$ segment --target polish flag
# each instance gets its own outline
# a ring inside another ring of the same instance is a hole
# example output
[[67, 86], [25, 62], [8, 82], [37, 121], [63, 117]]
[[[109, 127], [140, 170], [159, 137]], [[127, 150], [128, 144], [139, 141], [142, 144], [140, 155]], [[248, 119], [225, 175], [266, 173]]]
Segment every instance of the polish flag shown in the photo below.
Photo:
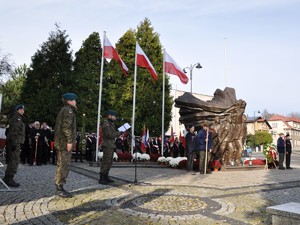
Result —
[[136, 47], [137, 61], [137, 65], [141, 67], [147, 68], [151, 75], [154, 80], [157, 80], [158, 78], [158, 76], [155, 70], [150, 61], [139, 45], [140, 44], [136, 43]]
[[165, 72], [170, 74], [177, 75], [183, 84], [187, 84], [189, 79], [188, 78], [182, 70], [168, 53], [165, 50]]
[[127, 75], [127, 73], [128, 69], [126, 65], [120, 57], [115, 49], [110, 42], [106, 36], [104, 36], [104, 58], [108, 59], [112, 59], [117, 60], [120, 64], [125, 75]]

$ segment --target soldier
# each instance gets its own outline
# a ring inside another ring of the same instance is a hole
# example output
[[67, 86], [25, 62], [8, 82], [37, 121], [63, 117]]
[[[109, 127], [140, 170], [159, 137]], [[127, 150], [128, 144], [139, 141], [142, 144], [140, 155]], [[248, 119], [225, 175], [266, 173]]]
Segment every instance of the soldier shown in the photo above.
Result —
[[57, 164], [55, 182], [56, 187], [57, 191], [57, 195], [61, 197], [72, 197], [72, 194], [66, 191], [62, 186], [66, 183], [66, 179], [69, 173], [69, 167], [71, 163], [72, 151], [75, 147], [76, 141], [76, 117], [75, 112], [77, 108], [76, 105], [76, 100], [77, 96], [73, 93], [67, 93], [63, 95], [62, 100], [64, 104], [63, 108], [60, 111], [57, 116], [54, 131], [54, 146], [57, 151]]
[[104, 184], [104, 185], [110, 183], [114, 182], [114, 181], [110, 179], [108, 175], [113, 161], [113, 155], [115, 147], [115, 140], [120, 134], [117, 130], [114, 124], [114, 122], [116, 119], [116, 112], [110, 109], [107, 113], [108, 118], [105, 120], [101, 126], [103, 139], [102, 145], [103, 155], [103, 160], [101, 166], [99, 183]]
[[9, 131], [7, 135], [7, 140], [6, 138], [7, 144], [6, 148], [7, 150], [7, 168], [5, 172], [5, 176], [2, 180], [8, 185], [6, 186], [15, 187], [19, 187], [20, 185], [19, 183], [15, 182], [13, 178], [17, 171], [17, 168], [19, 163], [19, 159], [21, 147], [21, 144], [23, 144], [25, 140], [25, 126], [23, 114], [24, 114], [24, 105], [17, 105], [15, 108], [15, 112], [13, 116], [9, 121]]

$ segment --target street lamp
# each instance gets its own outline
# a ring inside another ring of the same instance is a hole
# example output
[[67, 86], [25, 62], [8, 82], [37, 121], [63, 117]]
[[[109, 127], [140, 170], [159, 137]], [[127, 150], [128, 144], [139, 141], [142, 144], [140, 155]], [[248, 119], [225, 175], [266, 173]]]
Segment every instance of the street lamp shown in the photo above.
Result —
[[195, 65], [191, 64], [190, 67], [185, 67], [183, 70], [184, 73], [187, 73], [186, 69], [189, 69], [190, 73], [190, 82], [191, 88], [190, 86], [191, 91], [190, 91], [192, 94], [192, 72], [194, 67], [198, 68], [196, 69], [201, 69], [202, 67], [199, 62], [197, 63], [193, 64]]
[[[255, 139], [256, 128], [255, 126], [256, 124], [255, 114], [256, 112], [259, 113], [261, 112], [259, 110], [255, 110], [254, 113], [253, 123], [254, 133], [253, 131], [254, 137], [254, 144], [255, 146], [256, 137]], [[256, 146], [255, 149], [256, 151]]]

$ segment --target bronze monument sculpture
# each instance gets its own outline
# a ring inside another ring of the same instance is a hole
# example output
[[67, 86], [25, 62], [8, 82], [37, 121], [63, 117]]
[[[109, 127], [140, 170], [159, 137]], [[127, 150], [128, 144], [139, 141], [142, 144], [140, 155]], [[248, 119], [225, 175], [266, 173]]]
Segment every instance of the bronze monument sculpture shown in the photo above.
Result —
[[247, 131], [245, 111], [246, 103], [244, 100], [237, 100], [234, 88], [225, 87], [224, 91], [217, 89], [212, 100], [207, 101], [203, 101], [195, 97], [190, 93], [185, 93], [181, 96], [175, 99], [175, 107], [179, 108], [180, 117], [179, 121], [187, 127], [190, 125], [195, 125], [195, 130], [199, 130], [202, 124], [205, 123], [209, 124], [211, 132], [213, 133], [213, 144], [212, 155], [213, 159], [218, 159], [224, 165], [240, 165], [241, 156], [246, 139]]

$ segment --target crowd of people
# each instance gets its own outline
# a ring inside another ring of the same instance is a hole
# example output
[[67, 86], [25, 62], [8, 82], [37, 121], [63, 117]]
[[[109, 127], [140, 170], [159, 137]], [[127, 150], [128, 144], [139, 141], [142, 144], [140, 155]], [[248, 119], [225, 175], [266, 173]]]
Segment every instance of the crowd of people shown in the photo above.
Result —
[[[25, 126], [23, 113], [26, 111], [24, 105], [18, 105], [15, 107], [14, 114], [10, 119], [6, 134], [7, 138], [7, 159], [6, 157], [7, 167], [3, 180], [8, 186], [15, 187], [21, 186], [13, 178], [16, 173], [19, 162], [38, 166], [45, 165], [50, 162], [56, 166], [55, 184], [58, 196], [63, 197], [72, 197], [72, 194], [65, 190], [63, 186], [66, 182], [70, 170], [71, 158], [75, 150], [75, 162], [79, 159], [82, 163], [83, 157], [83, 152], [85, 152], [86, 160], [91, 161], [96, 159], [96, 148], [97, 138], [95, 134], [89, 134], [85, 137], [86, 143], [82, 142], [80, 135], [77, 131], [76, 120], [76, 101], [77, 95], [73, 93], [67, 93], [62, 96], [63, 106], [57, 115], [54, 130], [44, 121], [41, 126], [40, 121], [31, 122]], [[106, 118], [101, 125], [101, 142], [100, 146], [103, 153], [103, 160], [101, 164], [99, 183], [106, 184], [114, 182], [108, 175], [112, 165], [114, 152], [129, 152], [131, 137], [125, 133], [119, 132], [114, 123], [116, 119], [116, 112], [112, 110], [108, 110]], [[199, 152], [201, 165], [205, 155], [201, 152], [205, 150], [209, 139], [209, 148], [211, 152], [211, 138], [208, 134], [208, 127], [204, 126], [195, 139], [196, 146], [191, 150], [185, 151], [184, 145], [177, 136], [173, 142], [167, 137], [162, 144], [161, 138], [149, 138], [146, 143], [142, 143], [141, 138], [135, 138], [134, 152], [138, 152], [152, 154], [160, 154], [166, 157], [170, 156], [175, 158], [181, 156], [194, 157], [194, 152]], [[202, 171], [204, 166], [201, 166]]]

